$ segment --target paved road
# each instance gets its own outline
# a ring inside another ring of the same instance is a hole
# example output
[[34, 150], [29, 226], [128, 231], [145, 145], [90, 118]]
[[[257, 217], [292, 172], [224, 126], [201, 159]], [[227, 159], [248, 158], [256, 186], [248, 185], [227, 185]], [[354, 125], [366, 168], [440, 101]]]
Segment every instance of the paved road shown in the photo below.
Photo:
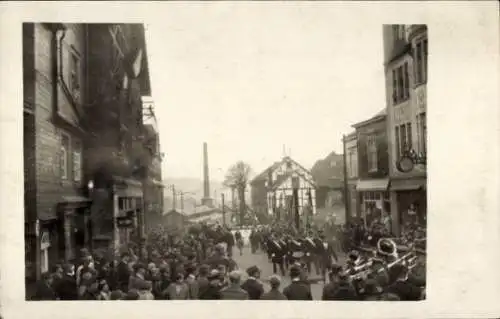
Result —
[[[242, 256], [240, 256], [237, 248], [234, 249], [233, 253], [233, 257], [244, 274], [246, 280], [246, 274], [245, 270], [249, 267], [255, 265], [261, 269], [261, 279], [264, 283], [265, 291], [268, 291], [270, 287], [267, 282], [267, 280], [273, 273], [272, 264], [268, 261], [266, 253], [260, 252], [255, 253], [257, 254], [252, 254], [249, 247], [244, 247]], [[313, 293], [313, 299], [320, 300], [321, 298], [323, 283], [311, 284], [312, 295]], [[290, 284], [290, 280], [289, 276], [285, 276], [282, 280], [281, 290], [285, 287]], [[346, 257], [339, 256], [341, 264]], [[315, 277], [314, 274], [314, 268], [311, 277]]]

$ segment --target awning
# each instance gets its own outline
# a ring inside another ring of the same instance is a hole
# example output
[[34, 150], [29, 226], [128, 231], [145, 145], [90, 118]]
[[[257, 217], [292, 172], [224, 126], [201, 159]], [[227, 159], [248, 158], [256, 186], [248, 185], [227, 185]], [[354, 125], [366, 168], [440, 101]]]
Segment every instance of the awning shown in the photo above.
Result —
[[62, 196], [62, 200], [59, 202], [64, 203], [83, 203], [92, 201], [88, 198], [83, 196], [75, 195], [77, 196]]
[[378, 179], [360, 180], [357, 182], [356, 189], [358, 191], [386, 191], [388, 188], [389, 184], [389, 180], [390, 179], [387, 178], [383, 179]]
[[402, 191], [417, 190], [421, 189], [425, 190], [426, 188], [426, 179], [405, 179], [403, 180], [392, 180], [391, 183], [391, 190], [398, 191]]

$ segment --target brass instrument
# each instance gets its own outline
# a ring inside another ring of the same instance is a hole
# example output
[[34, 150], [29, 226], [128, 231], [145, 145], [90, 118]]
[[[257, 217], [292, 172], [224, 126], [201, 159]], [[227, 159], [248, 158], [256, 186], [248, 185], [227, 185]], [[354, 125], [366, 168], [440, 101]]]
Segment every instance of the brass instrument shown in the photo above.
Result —
[[391, 239], [383, 238], [379, 240], [377, 247], [377, 253], [383, 256], [390, 257], [395, 260], [389, 262], [383, 267], [379, 269], [373, 269], [372, 267], [376, 260], [382, 261], [376, 257], [370, 258], [365, 262], [356, 267], [351, 268], [349, 272], [345, 274], [352, 280], [361, 279], [373, 273], [381, 273], [390, 269], [396, 265], [401, 264], [406, 266], [410, 270], [418, 265], [418, 256], [413, 245], [409, 247], [409, 251], [399, 258], [396, 243]]

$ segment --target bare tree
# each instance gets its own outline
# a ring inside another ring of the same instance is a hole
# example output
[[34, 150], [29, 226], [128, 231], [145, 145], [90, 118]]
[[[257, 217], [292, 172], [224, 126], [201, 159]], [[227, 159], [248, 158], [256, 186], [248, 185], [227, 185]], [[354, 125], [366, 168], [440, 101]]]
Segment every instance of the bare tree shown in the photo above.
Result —
[[242, 225], [246, 214], [246, 205], [245, 196], [246, 188], [248, 184], [249, 180], [249, 176], [251, 172], [251, 167], [246, 163], [242, 161], [238, 161], [238, 162], [231, 166], [226, 174], [224, 184], [227, 187], [237, 190], [238, 197], [239, 201], [240, 225]]

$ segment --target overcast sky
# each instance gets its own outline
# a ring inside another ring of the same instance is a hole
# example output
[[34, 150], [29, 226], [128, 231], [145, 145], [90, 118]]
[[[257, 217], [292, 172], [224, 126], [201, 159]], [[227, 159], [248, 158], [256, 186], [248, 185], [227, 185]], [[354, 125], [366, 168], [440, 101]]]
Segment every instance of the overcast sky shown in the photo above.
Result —
[[147, 25], [147, 41], [151, 73], [152, 93], [159, 125], [162, 150], [165, 154], [163, 177], [202, 177], [202, 142], [208, 142], [210, 173], [213, 179], [222, 180], [225, 172], [232, 163], [242, 160], [251, 165], [255, 174], [283, 156], [283, 144], [292, 151], [290, 156], [307, 168], [333, 151], [342, 153], [342, 134], [350, 133], [352, 124], [370, 117], [385, 107], [382, 37], [382, 25], [354, 19], [352, 15], [338, 15], [330, 8], [320, 6], [308, 7], [285, 5], [279, 7], [223, 5], [174, 7], [160, 20], [155, 20]]

